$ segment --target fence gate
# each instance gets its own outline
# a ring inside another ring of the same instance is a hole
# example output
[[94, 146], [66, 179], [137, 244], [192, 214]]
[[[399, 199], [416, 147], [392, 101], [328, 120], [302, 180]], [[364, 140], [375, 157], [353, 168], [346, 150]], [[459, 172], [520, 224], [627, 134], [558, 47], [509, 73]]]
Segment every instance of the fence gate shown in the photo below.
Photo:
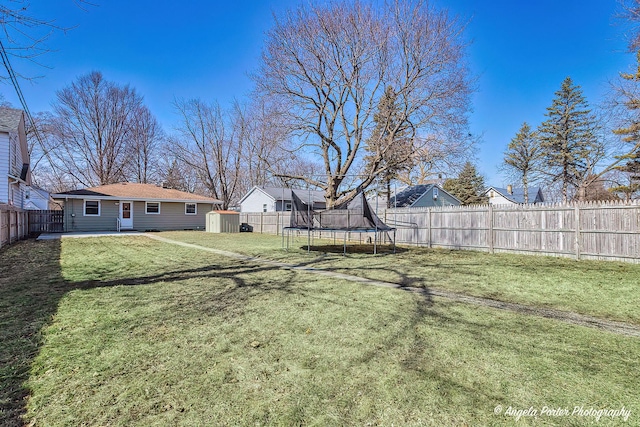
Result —
[[29, 234], [36, 234], [46, 232], [64, 232], [64, 210], [30, 210], [28, 212]]

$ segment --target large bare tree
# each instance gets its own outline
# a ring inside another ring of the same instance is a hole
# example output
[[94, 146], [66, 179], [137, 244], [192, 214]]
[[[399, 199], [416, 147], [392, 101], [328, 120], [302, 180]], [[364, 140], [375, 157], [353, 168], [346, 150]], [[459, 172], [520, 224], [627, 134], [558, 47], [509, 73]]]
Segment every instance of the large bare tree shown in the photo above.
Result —
[[227, 209], [237, 195], [238, 187], [241, 181], [242, 173], [242, 154], [244, 149], [246, 137], [246, 130], [242, 122], [231, 117], [216, 103], [210, 104], [198, 99], [190, 100], [175, 100], [174, 105], [176, 110], [180, 117], [181, 122], [177, 129], [178, 135], [171, 137], [167, 147], [178, 160], [194, 170], [211, 195], [223, 202], [223, 209]]
[[159, 165], [159, 152], [164, 136], [163, 130], [155, 117], [146, 106], [141, 106], [133, 113], [129, 140], [128, 143], [128, 156], [129, 160], [126, 172], [127, 177], [131, 180], [141, 183], [148, 183], [157, 182], [160, 178], [158, 167]]
[[[384, 162], [391, 157], [385, 150], [394, 150], [393, 144], [378, 143], [377, 157], [369, 157], [365, 165], [362, 161], [365, 143], [377, 144], [371, 138], [375, 130], [374, 115], [387, 86], [394, 88], [398, 110], [394, 128], [386, 131], [382, 137], [392, 141], [399, 131], [415, 145], [409, 153], [419, 151], [432, 135], [443, 134], [442, 128], [466, 126], [471, 84], [465, 61], [465, 45], [461, 22], [423, 0], [395, 0], [376, 6], [369, 2], [338, 0], [326, 4], [312, 3], [301, 6], [276, 19], [274, 26], [268, 33], [260, 67], [255, 76], [259, 94], [281, 105], [285, 105], [283, 125], [299, 143], [290, 150], [303, 150], [321, 159], [324, 171], [322, 177], [288, 175], [324, 189], [328, 206], [351, 199], [393, 165], [409, 159], [409, 155], [395, 157], [395, 162]], [[359, 174], [358, 180], [348, 177]]]
[[64, 174], [70, 176], [78, 184], [84, 186], [94, 186], [114, 183], [127, 179], [127, 168], [131, 159], [131, 141], [135, 140], [136, 118], [143, 109], [142, 98], [135, 90], [127, 85], [122, 86], [104, 79], [102, 74], [95, 71], [80, 77], [69, 86], [57, 92], [51, 133], [56, 149], [50, 151], [56, 167]]

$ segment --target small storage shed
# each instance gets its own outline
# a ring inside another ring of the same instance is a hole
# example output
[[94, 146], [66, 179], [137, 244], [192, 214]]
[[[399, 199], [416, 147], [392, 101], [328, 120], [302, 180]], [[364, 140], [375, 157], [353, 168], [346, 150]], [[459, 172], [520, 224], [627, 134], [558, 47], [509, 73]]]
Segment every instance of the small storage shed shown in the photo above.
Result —
[[229, 211], [212, 211], [207, 213], [206, 218], [206, 232], [219, 233], [237, 233], [240, 231], [239, 216], [239, 212]]

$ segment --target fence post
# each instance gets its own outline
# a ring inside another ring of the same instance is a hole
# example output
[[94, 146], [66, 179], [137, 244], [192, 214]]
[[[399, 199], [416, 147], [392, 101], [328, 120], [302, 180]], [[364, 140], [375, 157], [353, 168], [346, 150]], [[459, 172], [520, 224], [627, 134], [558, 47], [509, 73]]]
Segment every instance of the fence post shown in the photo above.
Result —
[[575, 233], [575, 246], [576, 260], [580, 260], [581, 256], [580, 243], [581, 239], [580, 224], [580, 209], [577, 203], [574, 208]]
[[[432, 208], [428, 208], [427, 222], [428, 222], [427, 226], [428, 232], [428, 247], [432, 249]], [[419, 243], [418, 239], [416, 239], [416, 240], [416, 244], [418, 247]]]
[[8, 219], [9, 217], [8, 224], [8, 240], [9, 244], [12, 244], [13, 243], [12, 234], [13, 233], [12, 228], [13, 228], [12, 223], [12, 211], [10, 210], [8, 210]]
[[263, 221], [264, 213], [265, 212], [261, 212], [260, 215], [260, 232], [262, 235], [263, 231], [263, 225], [264, 219]]
[[489, 252], [493, 254], [494, 252], [494, 224], [493, 205], [489, 203], [488, 208], [488, 240]]

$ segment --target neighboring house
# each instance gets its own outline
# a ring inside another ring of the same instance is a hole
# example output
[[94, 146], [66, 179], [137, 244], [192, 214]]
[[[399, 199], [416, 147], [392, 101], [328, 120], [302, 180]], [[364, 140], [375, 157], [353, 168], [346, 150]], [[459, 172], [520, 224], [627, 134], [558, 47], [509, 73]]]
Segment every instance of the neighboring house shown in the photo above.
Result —
[[[291, 189], [278, 187], [262, 187], [254, 186], [239, 202], [241, 212], [266, 212], [291, 211]], [[297, 196], [304, 202], [309, 204], [310, 199], [313, 203], [313, 209], [324, 209], [326, 205], [323, 191], [302, 189], [293, 189]]]
[[51, 197], [49, 192], [40, 188], [32, 186], [26, 188], [24, 199], [24, 209], [31, 210], [51, 210], [60, 209], [60, 206], [55, 203]]
[[24, 208], [26, 191], [31, 182], [30, 162], [25, 129], [24, 112], [20, 110], [1, 107], [0, 112], [0, 203], [11, 205], [20, 208]]
[[[482, 194], [489, 199], [489, 204], [496, 205], [502, 205], [525, 204], [524, 195], [524, 189], [520, 188], [514, 189], [510, 184], [506, 188], [490, 187]], [[544, 203], [544, 197], [541, 188], [537, 187], [530, 187], [528, 190], [528, 204]]]
[[127, 230], [162, 230], [205, 229], [207, 212], [220, 208], [222, 202], [216, 199], [149, 184], [129, 183], [120, 183], [54, 194], [51, 198], [64, 204], [64, 231], [102, 231]]
[[461, 201], [436, 184], [426, 184], [422, 185], [417, 185], [409, 187], [401, 191], [391, 198], [390, 205], [393, 207], [430, 207], [453, 206], [461, 206]]

